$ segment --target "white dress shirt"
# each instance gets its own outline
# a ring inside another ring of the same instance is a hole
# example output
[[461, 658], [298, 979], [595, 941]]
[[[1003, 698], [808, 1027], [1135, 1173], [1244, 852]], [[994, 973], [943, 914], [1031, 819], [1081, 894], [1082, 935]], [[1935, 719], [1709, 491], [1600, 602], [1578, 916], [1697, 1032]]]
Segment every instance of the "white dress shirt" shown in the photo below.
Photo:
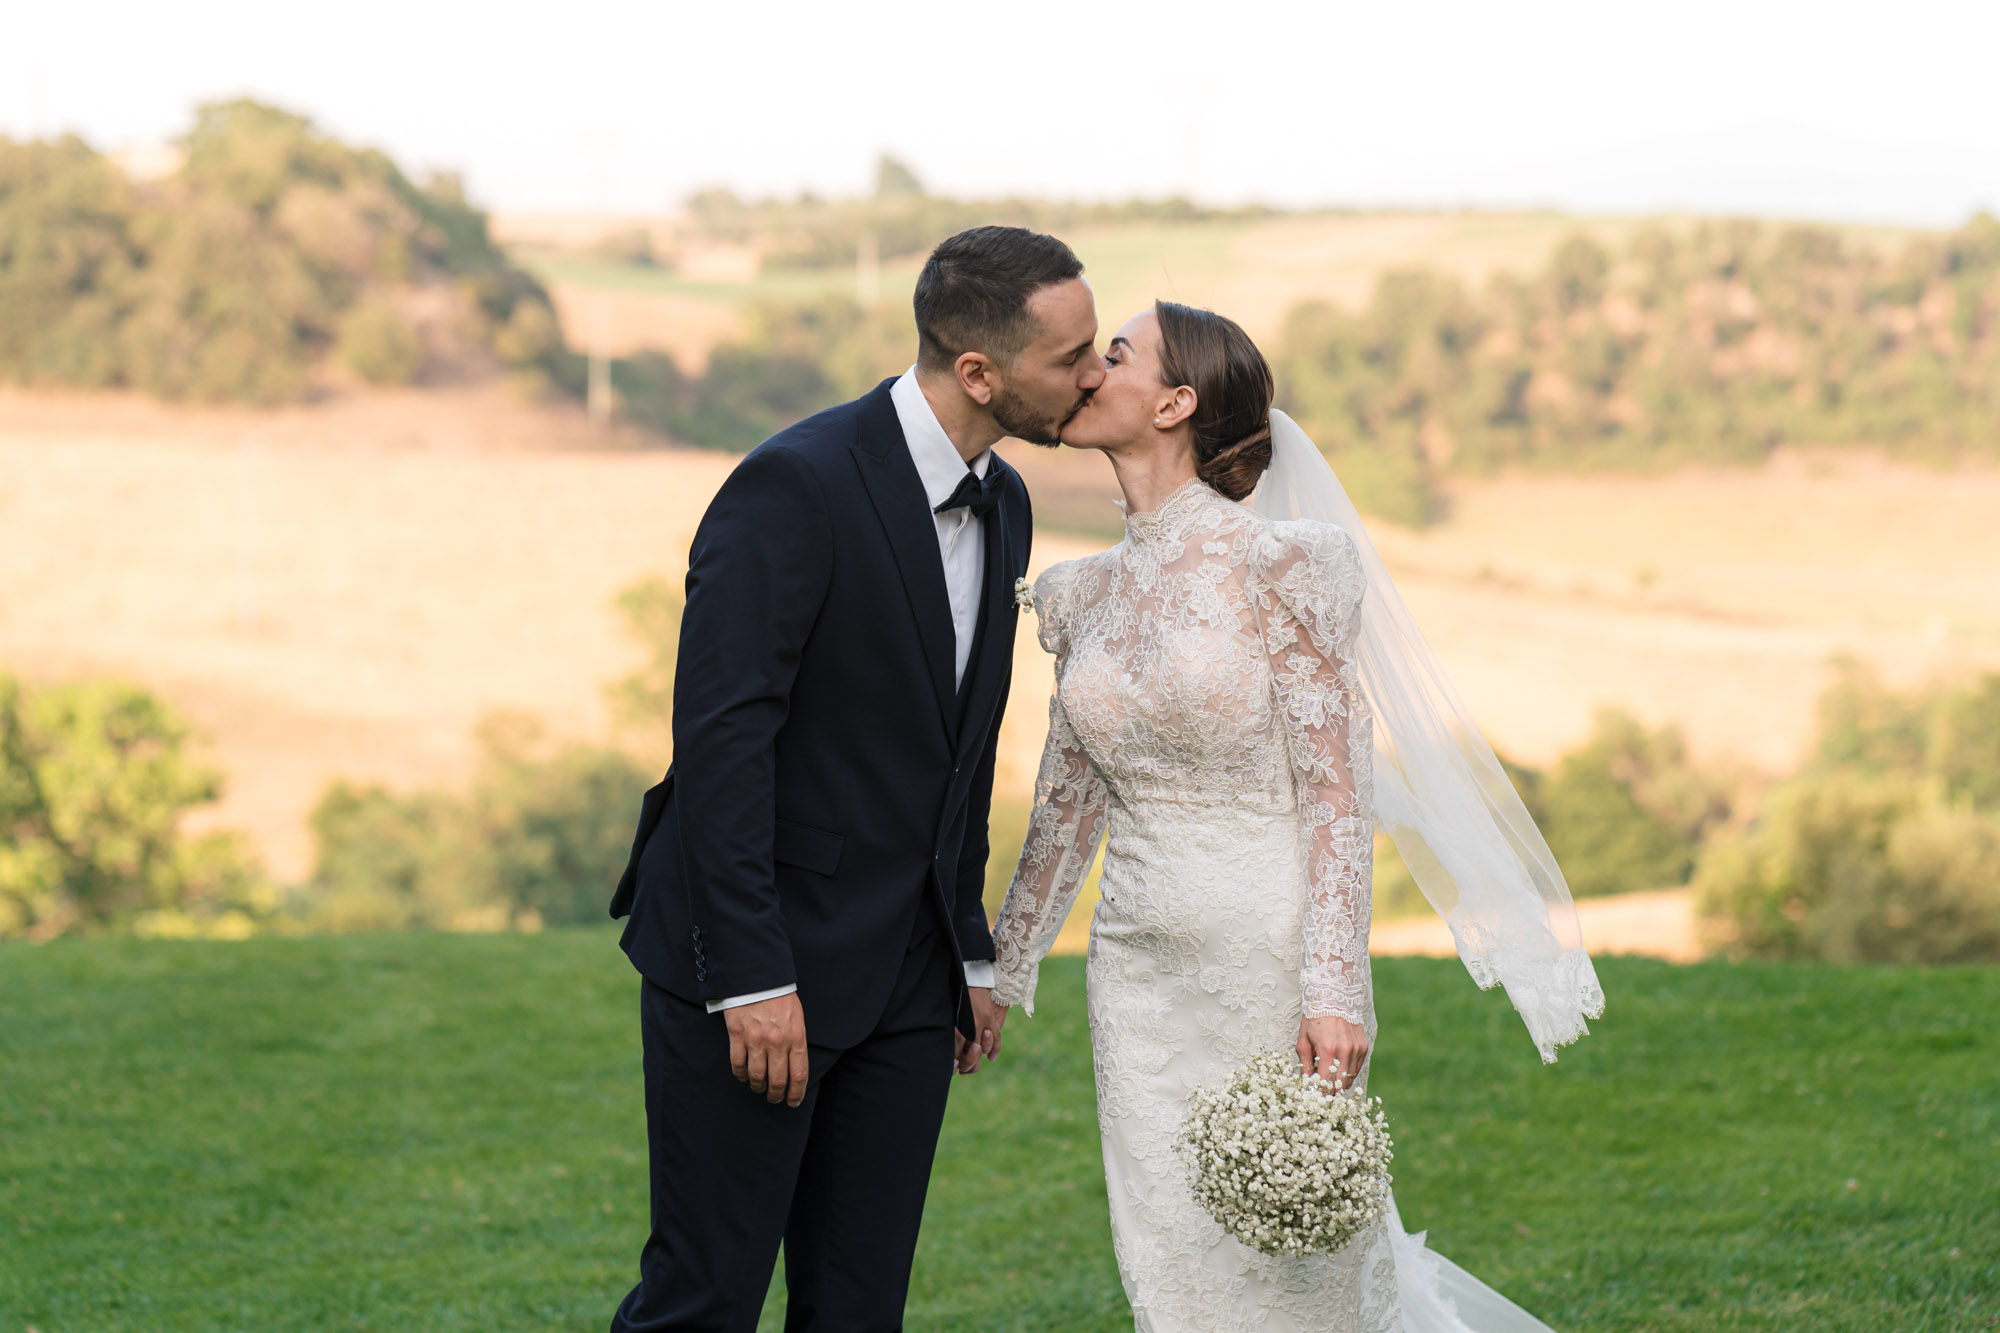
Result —
[[[955, 685], [962, 685], [973, 644], [985, 571], [983, 520], [964, 507], [933, 514], [953, 624], [955, 643]], [[891, 388], [891, 398], [931, 510], [952, 496], [968, 468], [921, 391], [914, 364]], [[795, 992], [795, 984], [707, 1003], [706, 1008], [711, 1013]], [[964, 963], [968, 986], [990, 988], [994, 981], [994, 963], [984, 960], [968, 960]], [[968, 466], [982, 480], [991, 464], [991, 451], [983, 452]]]
[[[962, 686], [973, 643], [984, 576], [983, 520], [966, 507], [933, 514], [955, 633], [955, 685]], [[931, 510], [950, 498], [969, 468], [937, 419], [917, 382], [914, 365], [892, 386], [891, 397]], [[991, 464], [991, 450], [979, 454], [969, 466], [972, 473], [983, 480]]]

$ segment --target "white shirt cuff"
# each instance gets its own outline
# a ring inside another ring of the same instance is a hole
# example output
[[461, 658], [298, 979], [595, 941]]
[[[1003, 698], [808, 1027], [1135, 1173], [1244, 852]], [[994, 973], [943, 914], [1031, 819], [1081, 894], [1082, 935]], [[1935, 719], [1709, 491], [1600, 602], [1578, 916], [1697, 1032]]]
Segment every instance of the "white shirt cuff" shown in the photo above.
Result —
[[[707, 1012], [713, 1014], [724, 1010], [770, 999], [797, 992], [796, 984], [759, 992], [707, 1002], [705, 1006]], [[970, 987], [991, 989], [995, 983], [995, 964], [989, 960], [968, 960], [964, 963], [966, 984]]]
[[779, 997], [796, 992], [797, 986], [793, 984], [759, 992], [732, 997], [706, 1003], [706, 1012], [713, 1014], [728, 1009]]

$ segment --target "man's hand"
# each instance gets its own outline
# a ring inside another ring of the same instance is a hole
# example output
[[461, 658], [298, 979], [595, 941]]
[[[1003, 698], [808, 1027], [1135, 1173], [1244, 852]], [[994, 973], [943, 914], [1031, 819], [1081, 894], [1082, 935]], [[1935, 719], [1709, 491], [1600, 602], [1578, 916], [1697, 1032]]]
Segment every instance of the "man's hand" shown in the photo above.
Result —
[[730, 1061], [733, 1074], [774, 1105], [782, 1101], [795, 1108], [803, 1102], [808, 1082], [808, 1056], [803, 1010], [796, 991], [781, 996], [723, 1010], [730, 1046]]
[[980, 1035], [977, 1041], [968, 1041], [960, 1031], [955, 1034], [955, 1068], [959, 1074], [969, 1074], [977, 1072], [982, 1054], [988, 1062], [998, 1057], [1001, 1031], [1007, 1012], [1006, 1007], [992, 1005], [989, 988], [968, 987], [975, 1028]]
[[1365, 1029], [1341, 1017], [1302, 1018], [1297, 1050], [1304, 1073], [1317, 1075], [1329, 1081], [1334, 1090], [1352, 1085], [1361, 1072], [1369, 1052], [1369, 1042]]

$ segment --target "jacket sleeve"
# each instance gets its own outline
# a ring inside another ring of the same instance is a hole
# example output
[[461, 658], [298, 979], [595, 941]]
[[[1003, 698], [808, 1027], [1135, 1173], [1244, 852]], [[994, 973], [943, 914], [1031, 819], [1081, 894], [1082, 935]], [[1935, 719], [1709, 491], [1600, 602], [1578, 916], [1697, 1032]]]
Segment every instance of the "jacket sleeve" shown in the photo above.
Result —
[[803, 648], [823, 604], [830, 577], [832, 529], [819, 489], [801, 460], [782, 450], [765, 449], [750, 454], [723, 484], [697, 530], [690, 556], [673, 700], [676, 801], [701, 1000], [711, 1001], [795, 985], [797, 976], [774, 882], [776, 737], [784, 725]]

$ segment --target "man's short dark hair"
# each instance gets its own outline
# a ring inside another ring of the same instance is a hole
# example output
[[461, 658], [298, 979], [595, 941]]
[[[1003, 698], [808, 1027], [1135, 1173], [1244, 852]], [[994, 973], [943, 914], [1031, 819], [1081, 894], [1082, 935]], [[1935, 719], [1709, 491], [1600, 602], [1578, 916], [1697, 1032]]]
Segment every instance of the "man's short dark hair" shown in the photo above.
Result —
[[1033, 340], [1035, 332], [1026, 308], [1035, 291], [1079, 277], [1084, 266], [1067, 245], [1055, 237], [1017, 227], [995, 225], [964, 230], [939, 244], [929, 257], [915, 285], [914, 306], [920, 345], [919, 362], [927, 370], [947, 370], [967, 351], [980, 351], [1006, 365]]

